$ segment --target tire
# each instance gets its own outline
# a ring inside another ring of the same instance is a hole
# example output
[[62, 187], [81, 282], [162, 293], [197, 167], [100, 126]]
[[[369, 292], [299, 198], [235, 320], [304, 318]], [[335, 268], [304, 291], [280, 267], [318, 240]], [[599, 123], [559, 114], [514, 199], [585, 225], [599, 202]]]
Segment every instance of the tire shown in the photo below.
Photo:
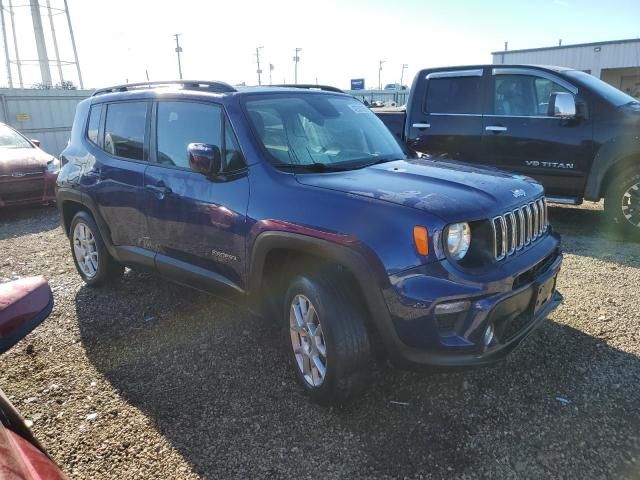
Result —
[[617, 230], [627, 238], [640, 239], [640, 170], [638, 168], [630, 170], [626, 170], [615, 176], [609, 185], [605, 198], [605, 214], [608, 220], [613, 226]]
[[[98, 286], [122, 276], [124, 269], [123, 265], [115, 261], [108, 252], [97, 226], [91, 215], [84, 211], [80, 211], [73, 218], [70, 227], [70, 243], [72, 256], [77, 270], [85, 283], [91, 286]], [[84, 251], [86, 257], [79, 258]]]
[[[339, 405], [347, 402], [360, 394], [368, 384], [368, 377], [373, 366], [370, 343], [363, 310], [345, 294], [346, 288], [341, 288], [342, 283], [330, 275], [311, 276], [299, 275], [292, 280], [285, 296], [284, 309], [285, 343], [297, 378], [313, 401], [323, 405]], [[301, 306], [305, 299], [309, 302], [307, 306], [307, 316], [296, 316], [296, 307], [299, 313], [303, 313]], [[316, 352], [318, 358], [313, 360], [306, 354], [296, 353], [296, 346], [299, 351]], [[311, 335], [317, 331], [317, 325], [321, 326], [321, 335]], [[325, 367], [323, 376], [317, 362]], [[308, 368], [312, 361], [316, 369]], [[317, 315], [312, 315], [312, 307]], [[322, 354], [323, 346], [325, 354], [324, 359]], [[304, 320], [301, 326], [300, 317]]]

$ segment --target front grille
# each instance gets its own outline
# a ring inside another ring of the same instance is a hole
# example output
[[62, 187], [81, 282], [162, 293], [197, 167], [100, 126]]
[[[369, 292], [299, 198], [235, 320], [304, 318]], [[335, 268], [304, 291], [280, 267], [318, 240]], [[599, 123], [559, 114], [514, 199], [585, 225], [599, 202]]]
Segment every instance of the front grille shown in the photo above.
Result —
[[532, 202], [526, 204], [512, 211], [507, 212], [502, 215], [493, 218], [491, 223], [493, 235], [493, 254], [495, 260], [502, 260], [529, 246], [539, 238], [541, 238], [548, 228], [547, 206], [545, 198], [541, 198]]

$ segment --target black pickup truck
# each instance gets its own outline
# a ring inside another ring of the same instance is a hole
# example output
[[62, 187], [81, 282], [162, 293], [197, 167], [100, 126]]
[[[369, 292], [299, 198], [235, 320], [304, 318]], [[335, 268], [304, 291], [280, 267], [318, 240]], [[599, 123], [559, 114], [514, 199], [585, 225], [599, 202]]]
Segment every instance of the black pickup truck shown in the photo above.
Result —
[[441, 155], [462, 161], [496, 166], [535, 178], [545, 186], [548, 200], [555, 203], [580, 204], [583, 200], [598, 201], [604, 198], [607, 219], [631, 236], [640, 237], [640, 102], [608, 84], [584, 72], [558, 67], [523, 65], [479, 65], [421, 70], [415, 77], [405, 109], [375, 111], [388, 128], [414, 152], [436, 156]]

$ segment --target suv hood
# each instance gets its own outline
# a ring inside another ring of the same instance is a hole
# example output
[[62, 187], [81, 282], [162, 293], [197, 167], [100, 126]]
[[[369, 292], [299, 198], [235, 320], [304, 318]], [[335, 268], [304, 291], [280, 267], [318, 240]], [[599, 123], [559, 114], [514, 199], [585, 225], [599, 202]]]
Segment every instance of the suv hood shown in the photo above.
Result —
[[435, 215], [448, 222], [477, 220], [503, 212], [539, 197], [544, 191], [541, 185], [529, 177], [505, 172], [489, 167], [480, 167], [453, 161], [420, 158], [416, 159], [399, 160], [360, 169], [343, 172], [296, 175], [297, 179], [301, 184], [340, 191], [351, 194], [369, 197], [396, 204], [416, 208]]
[[51, 155], [38, 148], [12, 148], [0, 147], [0, 173], [10, 173], [18, 171], [32, 171], [37, 169], [46, 168], [47, 162], [53, 159]]

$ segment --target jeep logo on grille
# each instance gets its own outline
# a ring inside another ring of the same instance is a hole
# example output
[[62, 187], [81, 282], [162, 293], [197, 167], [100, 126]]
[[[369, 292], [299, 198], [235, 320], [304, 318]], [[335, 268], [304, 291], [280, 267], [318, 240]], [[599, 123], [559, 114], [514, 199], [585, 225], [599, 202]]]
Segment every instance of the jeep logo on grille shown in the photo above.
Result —
[[526, 192], [522, 189], [515, 189], [517, 190], [512, 190], [512, 193], [515, 198], [523, 197], [526, 196]]
[[15, 172], [11, 174], [12, 177], [16, 177], [18, 178], [23, 177], [27, 174], [26, 173], [20, 172]]

